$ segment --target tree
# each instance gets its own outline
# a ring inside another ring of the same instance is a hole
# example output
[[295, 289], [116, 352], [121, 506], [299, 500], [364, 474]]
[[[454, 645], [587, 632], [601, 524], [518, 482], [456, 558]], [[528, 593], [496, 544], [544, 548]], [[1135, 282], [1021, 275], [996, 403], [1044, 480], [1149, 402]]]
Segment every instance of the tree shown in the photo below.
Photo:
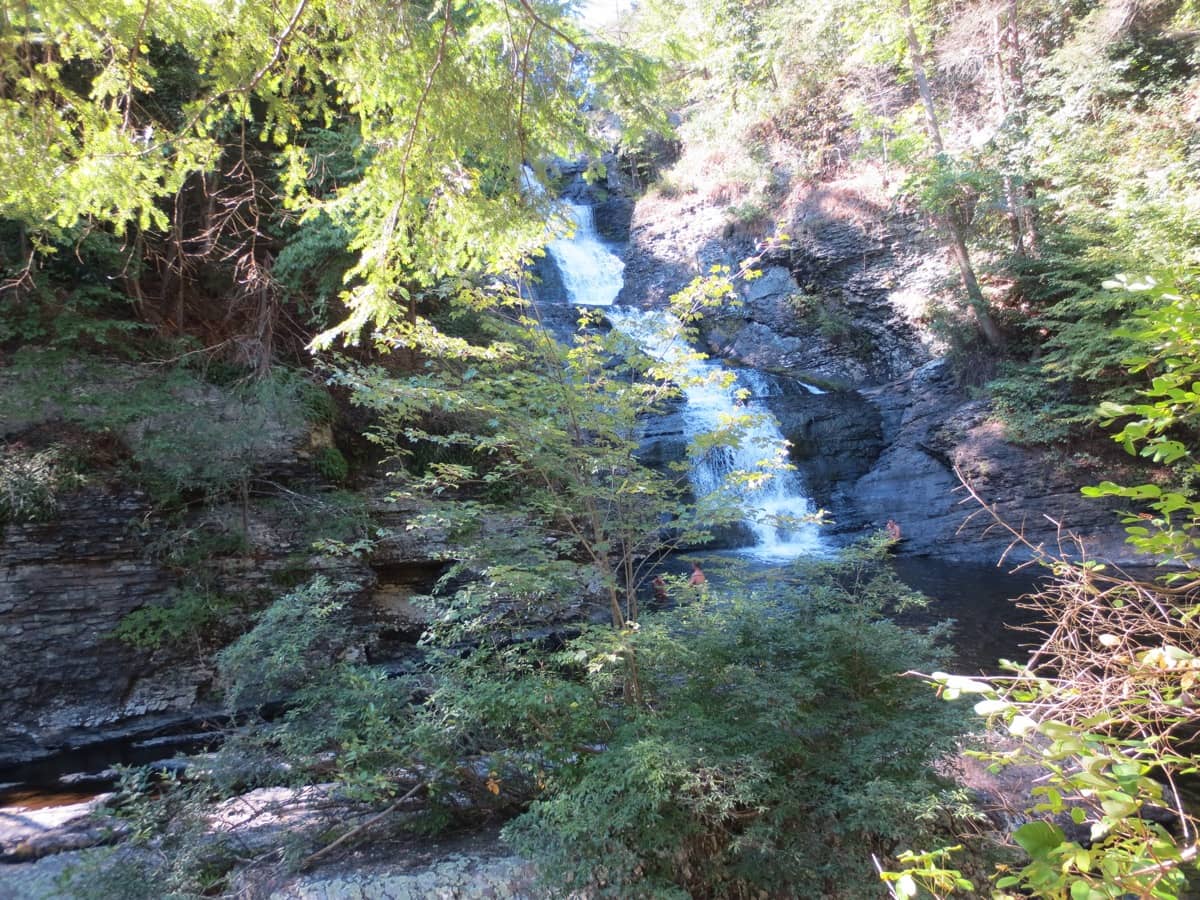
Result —
[[[732, 380], [732, 373], [714, 368], [704, 375], [687, 375], [681, 367], [697, 355], [688, 344], [699, 312], [725, 300], [733, 289], [724, 270], [700, 279], [673, 299], [674, 314], [663, 319], [664, 330], [655, 341], [679, 350], [666, 359], [651, 359], [630, 337], [617, 330], [599, 331], [599, 314], [584, 312], [572, 344], [561, 345], [534, 320], [518, 313], [523, 302], [513, 298], [518, 314], [511, 320], [487, 319], [477, 343], [445, 342], [425, 348], [442, 352], [419, 375], [401, 380], [380, 367], [349, 368], [334, 377], [353, 389], [353, 401], [372, 409], [381, 421], [375, 438], [401, 461], [423, 458], [400, 476], [407, 491], [460, 496], [452, 514], [456, 528], [473, 536], [478, 555], [460, 561], [460, 569], [483, 575], [492, 589], [482, 596], [475, 587], [461, 595], [467, 606], [453, 612], [454, 622], [473, 622], [482, 609], [511, 591], [534, 603], [563, 589], [564, 579], [581, 592], [593, 573], [607, 601], [612, 628], [629, 637], [627, 694], [640, 697], [632, 632], [640, 615], [638, 593], [661, 555], [675, 546], [704, 540], [712, 528], [741, 520], [744, 510], [735, 495], [721, 490], [708, 497], [690, 497], [685, 464], [666, 472], [649, 468], [638, 459], [642, 424], [679, 396], [679, 383], [688, 378]], [[520, 510], [526, 525], [506, 524], [514, 540], [477, 540], [480, 523], [497, 514], [498, 499]], [[739, 443], [754, 414], [749, 412], [696, 441], [705, 451]], [[768, 479], [777, 463], [768, 447], [762, 469], [732, 476], [744, 480]], [[557, 538], [549, 547], [529, 535], [546, 530]]]
[[[1024, 63], [1020, 33], [1018, 0], [1008, 0], [995, 14], [992, 25], [992, 45], [996, 103], [1002, 131], [1008, 132], [1021, 144], [1026, 137], [1027, 112], [1023, 68]], [[1017, 179], [1007, 166], [1002, 176], [1005, 199], [1015, 254], [1036, 257], [1040, 255], [1041, 240], [1037, 220], [1035, 190], [1029, 179]]]
[[[147, 242], [162, 246], [164, 282], [157, 298], [142, 296], [137, 278], [129, 282], [137, 301], [163, 303], [157, 319], [182, 327], [181, 284], [190, 276], [184, 260], [233, 231], [239, 261], [230, 276], [249, 292], [278, 292], [270, 271], [277, 247], [270, 232], [294, 216], [310, 222], [321, 216], [345, 232], [347, 249], [355, 255], [342, 297], [348, 317], [324, 336], [357, 339], [363, 326], [381, 327], [405, 312], [411, 318], [420, 293], [513, 271], [543, 242], [544, 207], [520, 192], [522, 163], [596, 148], [580, 109], [590, 80], [633, 126], [647, 112], [639, 92], [650, 83], [647, 63], [585, 34], [557, 4], [493, 0], [406, 5], [300, 0], [288, 9], [263, 4], [217, 5], [201, 0], [170, 4], [105, 2], [88, 6], [29, 4], [7, 8], [0, 16], [0, 187], [0, 216], [20, 223], [29, 269], [56, 243], [70, 245], [82, 229], [109, 229], [141, 254]], [[312, 176], [329, 160], [313, 129], [335, 126], [346, 134], [358, 171], [317, 193]]]
[[[980, 330], [990, 345], [998, 349], [1004, 345], [1003, 336], [991, 316], [986, 298], [982, 294], [970, 256], [966, 241], [966, 214], [961, 199], [950, 197], [938, 214], [939, 220], [947, 230], [968, 301]], [[935, 165], [940, 166], [946, 157], [932, 91], [926, 71], [923, 51], [917, 32], [909, 0], [899, 0], [899, 8], [907, 46], [910, 65], [924, 111], [927, 131], [931, 147], [935, 155]]]

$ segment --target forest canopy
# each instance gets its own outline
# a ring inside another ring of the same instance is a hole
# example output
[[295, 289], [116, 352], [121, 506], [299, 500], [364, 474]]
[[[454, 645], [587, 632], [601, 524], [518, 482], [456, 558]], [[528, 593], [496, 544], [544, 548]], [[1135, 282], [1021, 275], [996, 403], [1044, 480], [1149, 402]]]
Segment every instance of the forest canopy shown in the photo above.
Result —
[[[651, 69], [639, 55], [592, 38], [561, 5], [508, 2], [383, 3], [301, 0], [294, 5], [197, 1], [166, 3], [90, 3], [85, 11], [70, 2], [7, 5], [0, 23], [0, 214], [18, 234], [4, 243], [5, 266], [17, 287], [31, 287], [45, 254], [107, 255], [108, 279], [119, 278], [142, 318], [176, 331], [187, 330], [185, 317], [212, 318], [196, 301], [253, 306], [254, 318], [274, 320], [284, 295], [300, 287], [310, 305], [340, 299], [345, 311], [317, 321], [354, 340], [365, 325], [381, 328], [426, 291], [471, 291], [484, 275], [512, 275], [545, 241], [547, 210], [537, 193], [522, 190], [522, 166], [594, 153], [598, 146], [583, 103], [602, 104], [634, 129], [650, 120]], [[341, 270], [314, 286], [304, 268]]]

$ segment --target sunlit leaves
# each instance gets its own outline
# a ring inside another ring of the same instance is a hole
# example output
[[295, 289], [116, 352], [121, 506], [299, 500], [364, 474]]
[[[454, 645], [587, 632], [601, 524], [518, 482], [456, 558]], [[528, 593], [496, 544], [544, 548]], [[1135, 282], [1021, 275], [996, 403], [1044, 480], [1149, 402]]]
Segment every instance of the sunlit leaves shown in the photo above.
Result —
[[[344, 301], [350, 317], [320, 342], [382, 329], [416, 303], [417, 296], [456, 279], [515, 274], [544, 242], [544, 200], [522, 194], [520, 171], [526, 161], [600, 150], [581, 108], [587, 98], [588, 63], [610, 97], [624, 100], [630, 125], [651, 115], [642, 98], [654, 70], [641, 58], [580, 33], [560, 5], [488, 0], [395, 6], [370, 0], [299, 0], [291, 5], [184, 0], [169, 4], [102, 0], [88, 5], [52, 2], [16, 8], [0, 22], [0, 147], [7, 164], [0, 173], [0, 216], [20, 220], [33, 230], [69, 229], [82, 220], [124, 230], [165, 231], [171, 226], [165, 208], [190, 175], [214, 169], [221, 154], [253, 140], [279, 150], [282, 194], [288, 206], [312, 221], [318, 216], [345, 233], [356, 262], [346, 273]], [[320, 178], [318, 156], [306, 146], [311, 127], [329, 128], [336, 122], [357, 140], [354, 177]], [[165, 109], [153, 98], [165, 71], [152, 60], [164, 51], [194, 76]]]
[[[1194, 273], [1180, 272], [1171, 280], [1120, 275], [1105, 283], [1108, 289], [1138, 296], [1137, 318], [1121, 332], [1135, 341], [1141, 352], [1127, 361], [1131, 373], [1148, 373], [1148, 383], [1139, 392], [1138, 400], [1126, 403], [1104, 402], [1097, 413], [1105, 426], [1119, 425], [1112, 437], [1129, 453], [1178, 470], [1185, 479], [1200, 471], [1200, 463], [1192, 453], [1191, 438], [1200, 423], [1200, 301]], [[1197, 525], [1200, 521], [1200, 499], [1181, 487], [1150, 483], [1129, 487], [1106, 481], [1082, 491], [1090, 497], [1113, 496], [1144, 503], [1152, 513], [1132, 512], [1125, 517], [1130, 543], [1165, 560], [1189, 561], [1197, 555]]]

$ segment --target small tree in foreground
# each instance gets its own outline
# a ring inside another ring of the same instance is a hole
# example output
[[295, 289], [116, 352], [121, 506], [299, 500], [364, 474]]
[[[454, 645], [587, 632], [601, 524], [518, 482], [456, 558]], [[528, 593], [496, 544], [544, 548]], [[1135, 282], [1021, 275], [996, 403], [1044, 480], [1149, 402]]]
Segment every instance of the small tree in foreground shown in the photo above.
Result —
[[944, 626], [924, 634], [894, 625], [884, 613], [915, 596], [889, 572], [881, 541], [851, 549], [839, 560], [790, 571], [784, 580], [756, 585], [734, 582], [666, 614], [650, 614], [640, 622], [639, 647], [646, 704], [617, 708], [603, 701], [616, 662], [609, 635], [592, 631], [566, 647], [556, 660], [563, 671], [579, 671], [604, 722], [593, 745], [583, 746], [547, 776], [547, 786], [527, 813], [507, 828], [507, 839], [536, 860], [558, 890], [583, 889], [598, 897], [866, 897], [874, 880], [870, 853], [890, 855], [899, 843], [936, 830], [945, 797], [930, 762], [949, 750], [960, 732], [961, 716], [898, 673], [919, 660], [945, 659]]
[[[727, 269], [703, 277], [673, 299], [674, 315], [664, 318], [656, 341], [675, 348], [667, 361], [650, 358], [630, 336], [606, 327], [599, 313], [582, 310], [579, 330], [569, 344], [560, 343], [521, 312], [521, 300], [513, 298], [514, 319], [486, 319], [482, 343], [447, 344], [418, 375], [402, 379], [380, 367], [348, 368], [336, 376], [380, 421], [373, 437], [403, 468], [396, 473], [399, 496], [455, 497], [455, 504], [440, 506], [425, 523], [451, 528], [463, 549], [445, 583], [454, 589], [438, 592], [439, 639], [456, 640], [472, 637], [463, 628], [496, 626], [493, 614], [506, 600], [533, 609], [553, 605], [553, 597], [586, 594], [589, 583], [605, 599], [612, 628], [626, 636], [626, 689], [632, 699], [639, 695], [633, 626], [640, 619], [639, 592], [666, 551], [710, 538], [712, 529], [740, 521], [745, 513], [736, 490], [722, 488], [703, 498], [692, 496], [684, 463], [662, 470], [649, 467], [639, 459], [644, 424], [680, 398], [680, 385], [703, 379], [729, 385], [734, 374], [720, 368], [688, 373], [686, 363], [701, 356], [689, 347], [697, 317], [732, 293]], [[705, 452], [739, 445], [757, 414], [745, 409], [696, 441]], [[765, 447], [757, 470], [731, 476], [739, 484], [762, 482], [784, 465], [778, 447]]]

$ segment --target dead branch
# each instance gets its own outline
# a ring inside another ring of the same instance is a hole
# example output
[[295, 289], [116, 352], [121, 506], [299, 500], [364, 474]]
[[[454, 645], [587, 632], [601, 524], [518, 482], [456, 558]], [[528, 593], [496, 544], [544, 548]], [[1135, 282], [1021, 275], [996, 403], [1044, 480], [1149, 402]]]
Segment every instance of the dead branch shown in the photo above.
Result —
[[427, 786], [425, 781], [417, 783], [406, 793], [388, 807], [359, 825], [351, 829], [334, 841], [304, 858], [300, 863], [298, 869], [304, 870], [352, 838], [362, 833], [398, 809], [406, 802], [415, 796], [419, 791]]
[[1001, 560], [1020, 547], [1031, 557], [1017, 568], [1037, 564], [1054, 576], [1044, 587], [1018, 598], [1018, 606], [1037, 612], [1040, 642], [1020, 674], [1002, 681], [1014, 685], [1039, 683], [1053, 690], [1038, 691], [1024, 712], [1034, 718], [1078, 725], [1105, 713], [1105, 730], [1156, 742], [1158, 751], [1169, 752], [1196, 738], [1197, 702], [1191, 695], [1193, 679], [1200, 695], [1200, 668], [1178, 661], [1200, 657], [1200, 628], [1193, 613], [1200, 609], [1200, 586], [1194, 582], [1172, 584], [1131, 574], [1115, 566], [1088, 559], [1084, 542], [1056, 521], [1057, 545], [1054, 549], [1028, 539], [1023, 527], [1011, 524], [980, 496], [961, 471], [956, 472], [969, 498], [980, 506], [968, 520], [981, 516], [991, 520], [987, 528], [1005, 531], [1011, 538]]

